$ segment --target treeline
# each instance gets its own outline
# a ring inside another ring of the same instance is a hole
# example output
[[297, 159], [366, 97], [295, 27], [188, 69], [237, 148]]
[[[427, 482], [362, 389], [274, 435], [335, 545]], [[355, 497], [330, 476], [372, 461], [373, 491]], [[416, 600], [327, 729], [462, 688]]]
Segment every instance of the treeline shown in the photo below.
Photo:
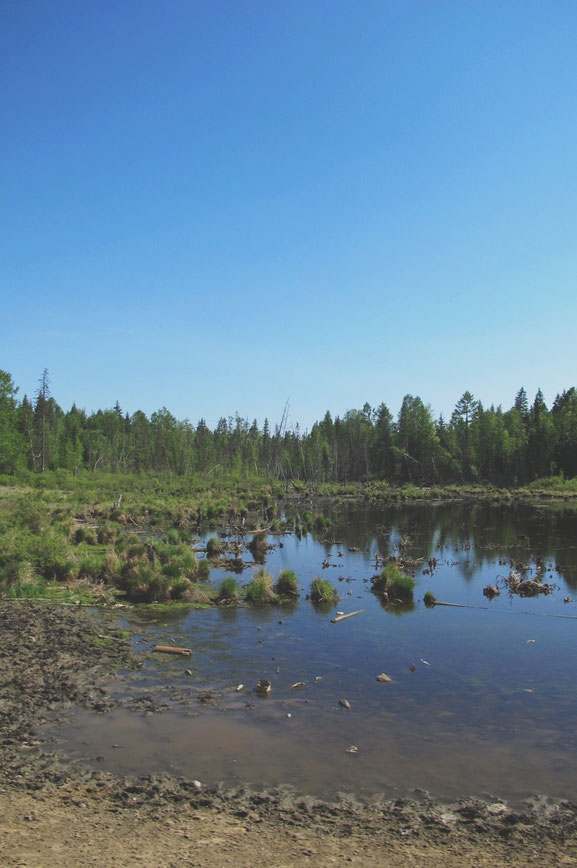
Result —
[[342, 482], [373, 479], [416, 484], [480, 482], [506, 486], [522, 485], [538, 478], [561, 475], [568, 479], [577, 476], [577, 390], [573, 387], [558, 394], [549, 410], [539, 389], [531, 405], [523, 387], [519, 390], [510, 409], [486, 408], [467, 391], [459, 399], [449, 420], [433, 418], [430, 408], [418, 397], [406, 395], [396, 420], [384, 403], [374, 409], [367, 404], [333, 419], [329, 412], [307, 432], [286, 429], [284, 421], [272, 429], [266, 419], [262, 427], [237, 415], [221, 420], [212, 431], [202, 418], [196, 425], [187, 420], [179, 421], [164, 407], [148, 416], [144, 412], [124, 413], [118, 403], [112, 408], [88, 414], [74, 405], [65, 413], [51, 395], [48, 371], [44, 372], [33, 400], [25, 396], [20, 400], [10, 374], [0, 370], [0, 473], [13, 474], [23, 470], [38, 472], [61, 469], [74, 472], [82, 470], [134, 473], [167, 471], [184, 476], [201, 473], [271, 476], [287, 480]]

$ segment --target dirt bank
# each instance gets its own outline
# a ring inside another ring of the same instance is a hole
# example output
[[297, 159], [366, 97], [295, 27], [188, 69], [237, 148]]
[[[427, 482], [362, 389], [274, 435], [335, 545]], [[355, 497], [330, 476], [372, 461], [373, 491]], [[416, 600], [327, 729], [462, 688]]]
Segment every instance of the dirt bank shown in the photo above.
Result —
[[262, 864], [266, 866], [355, 864], [369, 866], [425, 865], [430, 866], [577, 865], [577, 806], [569, 803], [553, 804], [539, 799], [519, 813], [500, 803], [487, 804], [465, 800], [450, 806], [437, 803], [422, 794], [413, 800], [377, 801], [367, 806], [345, 799], [333, 804], [296, 796], [287, 788], [259, 794], [248, 790], [198, 789], [194, 782], [162, 775], [121, 779], [60, 759], [38, 736], [39, 725], [62, 715], [71, 704], [80, 704], [104, 713], [113, 706], [106, 687], [113, 671], [130, 665], [130, 648], [126, 639], [104, 615], [34, 603], [0, 603], [0, 740], [3, 760], [0, 769], [0, 850], [4, 866], [108, 865], [201, 866]]

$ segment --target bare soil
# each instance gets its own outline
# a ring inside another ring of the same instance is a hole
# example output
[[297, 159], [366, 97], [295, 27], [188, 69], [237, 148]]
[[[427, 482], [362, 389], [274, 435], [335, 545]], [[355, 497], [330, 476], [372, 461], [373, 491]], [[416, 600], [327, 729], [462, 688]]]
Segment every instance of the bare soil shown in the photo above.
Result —
[[425, 865], [434, 868], [458, 866], [546, 866], [577, 865], [577, 805], [538, 799], [517, 812], [500, 802], [485, 803], [463, 799], [452, 805], [437, 803], [424, 794], [413, 800], [377, 801], [365, 806], [346, 798], [332, 804], [298, 796], [284, 787], [264, 793], [241, 789], [199, 789], [195, 782], [166, 775], [120, 778], [62, 759], [38, 736], [40, 725], [58, 718], [72, 705], [80, 704], [105, 714], [113, 705], [106, 688], [114, 671], [130, 665], [130, 644], [104, 615], [39, 603], [5, 603], [0, 604], [0, 743], [3, 749], [0, 770], [0, 852], [2, 865], [35, 868], [57, 866], [255, 866], [297, 866], [353, 864], [371, 866]]

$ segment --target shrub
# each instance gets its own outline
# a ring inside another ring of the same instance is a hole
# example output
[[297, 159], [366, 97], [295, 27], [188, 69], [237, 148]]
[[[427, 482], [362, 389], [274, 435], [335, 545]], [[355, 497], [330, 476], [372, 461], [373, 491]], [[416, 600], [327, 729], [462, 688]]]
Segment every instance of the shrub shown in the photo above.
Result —
[[225, 576], [220, 586], [218, 596], [218, 602], [237, 603], [239, 599], [239, 587], [235, 578], [230, 576]]
[[122, 568], [122, 561], [115, 552], [108, 552], [105, 557], [100, 576], [101, 579], [104, 583], [109, 584], [115, 582], [120, 575]]
[[258, 531], [253, 537], [248, 546], [249, 549], [254, 556], [262, 556], [266, 553], [267, 547], [267, 535], [266, 531]]
[[118, 528], [110, 523], [104, 523], [97, 529], [97, 540], [99, 544], [109, 544], [114, 542], [118, 534]]
[[158, 573], [152, 565], [140, 563], [126, 566], [123, 570], [120, 584], [128, 599], [133, 602], [144, 602], [165, 601], [170, 599], [171, 580]]
[[76, 527], [74, 534], [73, 541], [75, 545], [83, 543], [90, 545], [96, 545], [97, 539], [94, 529], [83, 526]]
[[162, 541], [167, 544], [172, 545], [178, 545], [180, 541], [180, 536], [178, 530], [174, 528], [167, 531], [164, 535]]
[[195, 555], [193, 551], [186, 547], [181, 546], [170, 548], [174, 549], [170, 553], [164, 552], [161, 560], [162, 564], [162, 573], [171, 578], [178, 578], [183, 577], [187, 579], [192, 579], [196, 578], [198, 567], [198, 563]]
[[195, 578], [200, 581], [207, 581], [209, 577], [210, 571], [210, 566], [207, 560], [202, 560], [198, 562]]
[[415, 584], [415, 580], [410, 576], [403, 574], [396, 563], [391, 562], [386, 565], [380, 574], [372, 579], [373, 591], [382, 595], [386, 594], [402, 600], [412, 600]]
[[25, 599], [43, 596], [46, 588], [46, 581], [35, 574], [32, 565], [27, 561], [20, 561], [11, 559], [2, 563], [0, 571], [0, 586], [3, 596], [10, 599], [21, 598]]
[[90, 581], [96, 581], [101, 577], [103, 569], [103, 559], [100, 555], [89, 554], [81, 560], [78, 566], [78, 578], [82, 579], [86, 579]]
[[222, 553], [223, 549], [221, 541], [217, 537], [213, 536], [209, 538], [206, 544], [206, 552], [208, 557], [214, 557], [218, 556]]
[[311, 584], [310, 597], [312, 601], [316, 603], [327, 602], [337, 602], [339, 599], [338, 590], [327, 580], [316, 577]]
[[330, 518], [322, 514], [320, 514], [315, 517], [313, 524], [314, 530], [320, 533], [330, 527], [332, 523]]
[[170, 595], [171, 599], [186, 599], [188, 598], [192, 588], [191, 583], [185, 578], [180, 578], [172, 583], [170, 589]]
[[424, 602], [425, 606], [429, 607], [433, 607], [437, 602], [435, 595], [431, 591], [427, 591], [424, 595]]
[[276, 602], [277, 598], [273, 589], [273, 578], [265, 569], [261, 569], [255, 572], [253, 579], [246, 588], [245, 594], [248, 601], [256, 605], [259, 605]]
[[298, 596], [298, 579], [296, 575], [293, 571], [286, 569], [281, 572], [278, 578], [275, 588], [276, 593], [281, 596]]

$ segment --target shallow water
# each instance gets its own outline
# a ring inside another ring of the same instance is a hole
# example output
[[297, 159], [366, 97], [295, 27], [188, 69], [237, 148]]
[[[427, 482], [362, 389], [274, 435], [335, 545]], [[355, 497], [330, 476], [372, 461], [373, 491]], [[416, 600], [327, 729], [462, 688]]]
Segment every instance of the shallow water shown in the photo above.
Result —
[[[259, 608], [180, 610], [168, 614], [140, 610], [129, 617], [137, 652], [147, 655], [152, 642], [175, 642], [193, 649], [192, 658], [145, 655], [143, 670], [128, 679], [136, 696], [159, 695], [169, 708], [150, 715], [120, 707], [104, 717], [85, 711], [73, 713], [69, 727], [54, 731], [65, 753], [117, 772], [139, 774], [166, 771], [211, 783], [247, 783], [256, 787], [291, 783], [298, 791], [329, 797], [345, 789], [362, 798], [377, 794], [404, 795], [419, 787], [440, 798], [493, 794], [516, 802], [538, 791], [557, 798], [577, 798], [577, 683], [574, 676], [577, 603], [563, 601], [577, 595], [577, 512], [565, 507], [463, 505], [445, 504], [342, 512], [327, 541], [309, 536], [271, 537], [266, 566], [275, 576], [285, 567], [297, 572], [303, 591], [297, 604]], [[383, 608], [370, 590], [370, 577], [376, 572], [374, 555], [396, 553], [399, 541], [408, 538], [404, 556], [439, 559], [437, 570], [426, 576], [426, 562], [417, 569], [414, 607]], [[532, 598], [510, 597], [506, 590], [489, 602], [481, 590], [509, 572], [509, 561], [534, 564], [534, 557], [542, 557], [548, 567], [542, 579], [557, 586], [551, 595]], [[343, 599], [337, 605], [319, 612], [304, 596], [316, 574], [335, 582]], [[441, 600], [472, 607], [424, 607], [421, 597], [429, 589]], [[273, 682], [270, 697], [258, 698], [252, 688], [261, 676]], [[361, 610], [362, 614], [336, 624], [330, 622], [336, 611]], [[218, 708], [198, 699], [203, 692], [218, 696]], [[393, 678], [389, 685], [375, 681], [381, 671]], [[348, 699], [351, 709], [340, 707], [339, 699]], [[218, 582], [223, 571], [211, 573]], [[332, 565], [322, 570], [325, 557]]]

